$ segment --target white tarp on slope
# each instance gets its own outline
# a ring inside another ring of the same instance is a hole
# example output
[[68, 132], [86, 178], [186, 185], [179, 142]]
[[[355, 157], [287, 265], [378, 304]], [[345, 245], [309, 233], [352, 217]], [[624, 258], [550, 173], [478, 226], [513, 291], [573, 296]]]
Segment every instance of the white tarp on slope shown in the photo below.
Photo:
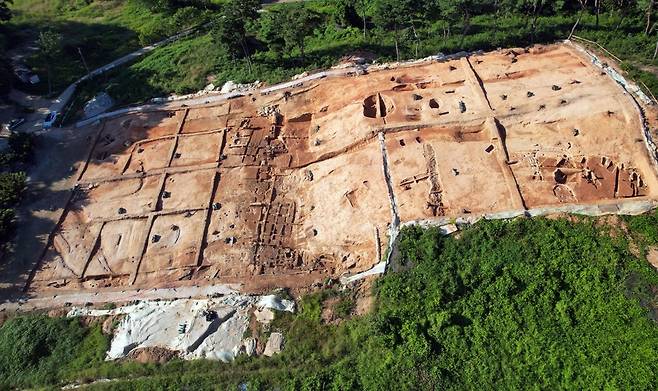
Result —
[[[126, 315], [117, 327], [106, 358], [110, 360], [126, 357], [133, 349], [151, 347], [161, 347], [181, 352], [181, 357], [186, 359], [205, 358], [215, 360], [230, 361], [239, 353], [243, 343], [242, 337], [249, 324], [249, 314], [252, 307], [289, 311], [294, 311], [294, 302], [280, 299], [274, 296], [253, 296], [231, 295], [218, 298], [206, 299], [182, 299], [170, 301], [144, 301], [137, 304], [125, 306], [110, 310], [100, 310], [81, 308], [74, 308], [68, 313], [68, 317], [81, 316], [89, 316]], [[207, 318], [209, 311], [213, 316]]]

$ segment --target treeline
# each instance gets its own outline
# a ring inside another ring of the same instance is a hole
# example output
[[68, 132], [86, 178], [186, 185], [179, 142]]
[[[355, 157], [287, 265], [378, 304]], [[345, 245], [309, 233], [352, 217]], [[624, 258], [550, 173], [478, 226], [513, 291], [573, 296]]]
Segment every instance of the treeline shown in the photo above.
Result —
[[[46, 23], [37, 29], [40, 51], [27, 62], [37, 70], [44, 81], [53, 75], [53, 91], [59, 90], [85, 73], [85, 65], [93, 68], [139, 47], [193, 26], [201, 26], [198, 33], [158, 49], [127, 67], [118, 68], [79, 88], [81, 103], [104, 89], [120, 104], [129, 104], [172, 93], [185, 94], [198, 91], [211, 81], [217, 86], [228, 80], [243, 82], [258, 80], [275, 83], [305, 71], [330, 67], [344, 56], [361, 52], [386, 61], [424, 57], [442, 52], [451, 53], [463, 50], [490, 50], [500, 47], [514, 47], [553, 42], [566, 38], [572, 33], [599, 42], [625, 61], [623, 65], [632, 77], [641, 80], [658, 96], [658, 80], [645, 65], [657, 65], [656, 54], [658, 7], [655, 0], [400, 0], [312, 0], [290, 3], [262, 4], [257, 0], [129, 0], [117, 2], [54, 0], [58, 5], [49, 11], [57, 22], [55, 27], [45, 18], [34, 24]], [[22, 16], [8, 23], [13, 38], [33, 23]], [[105, 6], [109, 8], [118, 18], [105, 16]], [[31, 0], [22, 0], [23, 14]], [[83, 65], [81, 52], [88, 63]], [[47, 33], [51, 26], [55, 35]]]
[[[261, 38], [269, 49], [278, 53], [285, 48], [297, 47], [303, 59], [305, 38], [312, 34], [313, 29], [327, 22], [333, 22], [342, 27], [357, 27], [363, 29], [363, 38], [367, 40], [370, 29], [388, 33], [395, 42], [396, 59], [400, 59], [399, 45], [401, 40], [420, 41], [419, 31], [430, 27], [437, 21], [443, 22], [443, 36], [448, 38], [455, 33], [462, 37], [461, 44], [471, 28], [473, 18], [483, 15], [495, 15], [491, 28], [493, 32], [502, 27], [498, 22], [502, 18], [519, 15], [523, 20], [523, 28], [529, 30], [530, 39], [535, 39], [537, 32], [537, 22], [540, 17], [566, 15], [574, 17], [573, 31], [577, 28], [583, 14], [595, 15], [594, 28], [600, 28], [601, 14], [616, 14], [619, 18], [616, 29], [620, 28], [626, 18], [643, 18], [645, 22], [643, 31], [646, 36], [656, 31], [656, 0], [446, 0], [330, 0], [323, 2], [320, 8], [330, 16], [331, 20], [323, 20], [313, 7], [300, 4], [271, 8], [271, 12], [257, 13], [261, 2], [257, 0], [229, 0], [218, 7], [209, 0], [139, 0], [151, 9], [167, 12], [177, 12], [191, 8], [216, 11], [213, 21], [217, 42], [225, 46], [232, 55], [242, 54], [248, 59], [247, 64], [251, 66], [248, 38]], [[260, 29], [253, 37], [249, 37], [248, 27], [260, 22]]]
[[634, 78], [642, 79], [654, 93], [658, 93], [658, 80], [654, 74], [640, 69], [643, 65], [655, 65], [658, 11], [654, 0], [570, 0], [560, 1], [538, 0], [313, 0], [301, 2], [262, 5], [258, 0], [226, 0], [221, 2], [200, 0], [132, 0], [149, 10], [176, 20], [184, 20], [189, 24], [206, 26], [207, 32], [172, 44], [155, 52], [124, 71], [119, 70], [105, 77], [109, 93], [122, 103], [133, 103], [172, 92], [183, 94], [196, 91], [206, 86], [209, 74], [220, 84], [225, 81], [247, 82], [259, 80], [275, 83], [307, 70], [324, 68], [334, 65], [343, 55], [364, 52], [385, 61], [425, 57], [439, 52], [450, 53], [466, 50], [490, 50], [500, 47], [514, 47], [553, 42], [567, 38], [573, 31], [578, 35], [601, 43], [618, 56], [627, 61], [624, 65]]

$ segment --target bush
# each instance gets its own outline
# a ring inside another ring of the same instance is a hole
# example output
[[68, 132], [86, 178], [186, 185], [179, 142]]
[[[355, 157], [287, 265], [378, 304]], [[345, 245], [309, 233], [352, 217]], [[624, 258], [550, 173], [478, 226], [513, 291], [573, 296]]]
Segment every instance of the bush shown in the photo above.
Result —
[[33, 156], [33, 152], [35, 145], [35, 139], [33, 134], [20, 132], [13, 132], [10, 136], [8, 140], [8, 144], [11, 151], [13, 155], [15, 160], [22, 162], [26, 162], [30, 161]]
[[15, 213], [13, 209], [0, 209], [0, 252], [2, 249], [2, 242], [8, 238], [9, 234], [13, 229], [13, 221], [15, 217]]
[[0, 208], [6, 208], [15, 205], [20, 200], [20, 196], [26, 186], [26, 174], [23, 172], [18, 172], [14, 173], [0, 173]]
[[7, 387], [29, 387], [48, 384], [54, 385], [58, 384], [64, 372], [72, 365], [74, 369], [100, 363], [104, 356], [104, 350], [108, 345], [107, 337], [101, 335], [99, 325], [88, 331], [81, 327], [77, 319], [51, 318], [44, 316], [21, 316], [6, 321], [0, 328], [0, 385]]

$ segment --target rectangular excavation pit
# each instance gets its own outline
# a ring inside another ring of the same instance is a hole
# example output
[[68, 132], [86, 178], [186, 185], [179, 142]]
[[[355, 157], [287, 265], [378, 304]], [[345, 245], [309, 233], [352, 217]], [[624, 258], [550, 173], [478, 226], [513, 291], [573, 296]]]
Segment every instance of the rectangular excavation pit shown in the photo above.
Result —
[[165, 179], [163, 188], [158, 201], [158, 210], [187, 210], [207, 208], [209, 199], [211, 195], [212, 185], [215, 174], [215, 170], [201, 170], [171, 174], [167, 174]]
[[179, 138], [171, 163], [171, 167], [181, 167], [198, 165], [215, 162], [219, 161], [220, 149], [223, 135], [221, 130], [215, 133], [187, 136]]
[[189, 268], [197, 265], [197, 257], [200, 239], [203, 233], [205, 216], [205, 211], [196, 211], [177, 214], [170, 214], [160, 215], [154, 218], [147, 242], [146, 247], [139, 269], [135, 284], [142, 285], [154, 280], [178, 278]]
[[78, 278], [82, 277], [87, 262], [95, 248], [103, 223], [99, 222], [95, 223], [89, 222], [83, 214], [69, 209], [64, 217], [61, 225], [53, 235], [53, 240], [40, 262], [32, 284], [34, 289], [47, 289], [75, 285]]
[[71, 208], [75, 210], [83, 210], [86, 217], [91, 220], [118, 219], [128, 215], [139, 215], [147, 213], [155, 208], [155, 200], [160, 190], [160, 176], [156, 175], [139, 178], [131, 178], [86, 185], [77, 191], [72, 203]]
[[136, 268], [144, 248], [144, 244], [148, 234], [148, 218], [136, 218], [110, 222], [105, 223], [101, 232], [98, 243], [85, 269], [84, 278], [92, 278], [129, 276]]
[[173, 148], [176, 140], [173, 138], [159, 139], [152, 141], [146, 140], [135, 145], [132, 152], [129, 164], [125, 172], [126, 174], [143, 173], [151, 170], [165, 168], [169, 166], [172, 148]]

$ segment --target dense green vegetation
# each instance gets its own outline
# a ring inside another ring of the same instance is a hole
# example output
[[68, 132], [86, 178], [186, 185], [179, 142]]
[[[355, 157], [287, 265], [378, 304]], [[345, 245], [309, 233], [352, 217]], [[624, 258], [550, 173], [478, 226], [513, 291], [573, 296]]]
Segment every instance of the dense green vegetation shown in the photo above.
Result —
[[[0, 326], [0, 374], [6, 385], [22, 386], [63, 383], [83, 379], [112, 378], [112, 382], [94, 384], [93, 389], [143, 390], [152, 389], [233, 389], [244, 382], [254, 389], [310, 390], [399, 389], [657, 389], [658, 385], [658, 328], [654, 315], [658, 309], [658, 273], [647, 263], [642, 251], [630, 250], [640, 243], [644, 246], [658, 245], [658, 213], [608, 223], [603, 219], [523, 219], [481, 222], [461, 232], [457, 237], [443, 237], [434, 229], [411, 228], [403, 231], [400, 241], [400, 262], [402, 271], [379, 279], [374, 289], [376, 307], [369, 315], [349, 318], [353, 308], [350, 297], [333, 290], [319, 292], [302, 299], [299, 313], [278, 315], [271, 329], [284, 331], [288, 341], [283, 353], [270, 359], [241, 357], [231, 364], [173, 361], [166, 364], [110, 363], [100, 361], [108, 340], [95, 328], [80, 330], [73, 321], [41, 318], [18, 318]], [[337, 326], [321, 322], [321, 307], [337, 295], [342, 299], [333, 308], [347, 318]]]
[[66, 376], [68, 372], [102, 363], [106, 350], [109, 346], [108, 338], [102, 335], [99, 324], [85, 330], [77, 319], [51, 318], [44, 316], [14, 317], [0, 328], [0, 388], [18, 385], [25, 387], [46, 384], [53, 384], [59, 379]]
[[[15, 0], [12, 7], [13, 17], [4, 29], [8, 41], [15, 44], [27, 45], [36, 43], [40, 50], [29, 52], [27, 61], [40, 76], [46, 82], [50, 72], [54, 89], [58, 91], [85, 74], [88, 69], [94, 69], [138, 48], [201, 22], [203, 18], [202, 11], [190, 12], [183, 10], [170, 14], [151, 10], [137, 1], [33, 0]], [[38, 38], [41, 33], [49, 33], [60, 37], [59, 47], [54, 50], [43, 50]], [[48, 93], [47, 83], [41, 83], [35, 92]], [[21, 46], [7, 45], [11, 48], [21, 48]]]
[[[658, 83], [653, 66], [658, 65], [654, 56], [658, 31], [654, 26], [654, 1], [606, 0], [591, 2], [576, 1], [514, 0], [425, 0], [421, 1], [363, 0], [311, 0], [295, 4], [273, 4], [257, 15], [253, 11], [256, 0], [16, 0], [12, 8], [15, 17], [3, 27], [5, 40], [13, 45], [38, 39], [38, 32], [50, 31], [61, 36], [62, 47], [57, 56], [49, 56], [47, 49], [34, 52], [28, 60], [46, 81], [49, 66], [56, 91], [86, 73], [85, 67], [94, 68], [137, 48], [188, 27], [212, 23], [192, 36], [153, 52], [130, 66], [116, 70], [83, 87], [83, 97], [87, 98], [105, 89], [123, 105], [174, 92], [180, 94], [197, 91], [213, 79], [216, 86], [228, 80], [242, 82], [257, 80], [278, 82], [302, 71], [328, 67], [345, 55], [361, 51], [369, 52], [384, 60], [406, 59], [463, 50], [490, 49], [554, 41], [566, 38], [577, 20], [576, 34], [600, 43], [626, 62], [624, 66], [631, 76], [642, 81], [658, 95]], [[41, 83], [40, 91], [47, 91], [46, 83]]]

